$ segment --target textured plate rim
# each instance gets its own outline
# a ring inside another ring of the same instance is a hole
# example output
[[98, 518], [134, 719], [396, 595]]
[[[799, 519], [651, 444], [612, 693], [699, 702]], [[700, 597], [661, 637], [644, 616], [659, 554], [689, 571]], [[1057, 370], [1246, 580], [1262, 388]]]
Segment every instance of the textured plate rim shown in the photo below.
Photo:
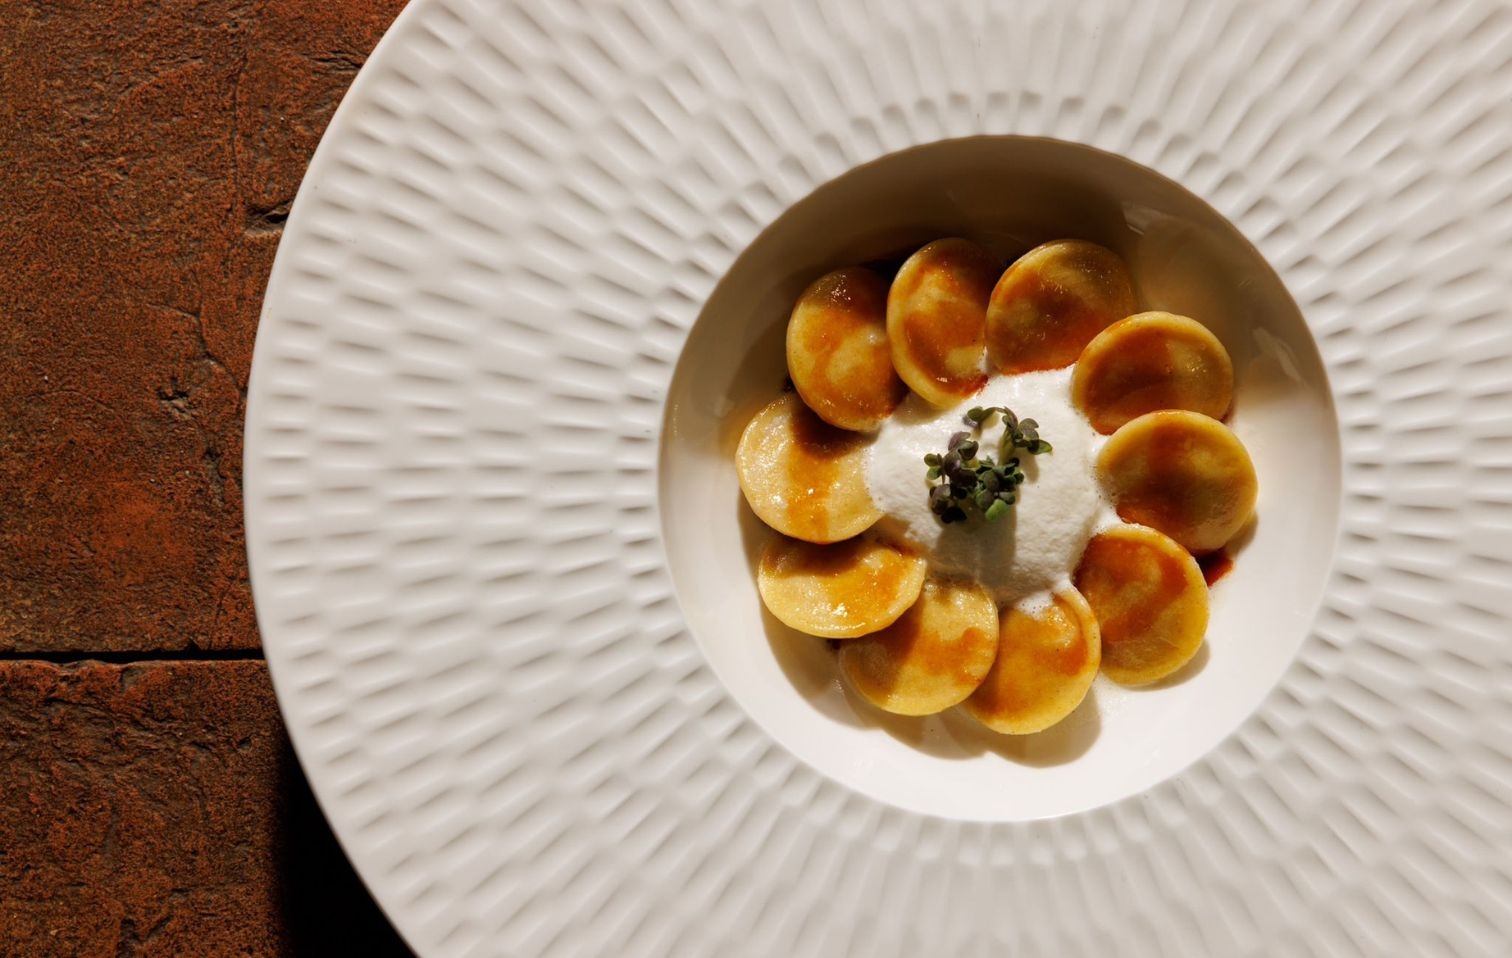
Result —
[[[264, 583], [268, 574], [259, 515], [261, 504], [261, 463], [256, 461], [264, 441], [261, 430], [267, 425], [256, 416], [261, 411], [256, 397], [264, 391], [269, 363], [265, 354], [269, 353], [268, 338], [264, 331], [277, 328], [278, 298], [296, 252], [304, 222], [299, 208], [309, 206], [321, 187], [321, 181], [339, 148], [338, 138], [343, 136], [359, 103], [381, 82], [382, 71], [392, 49], [399, 47], [407, 33], [415, 31], [427, 12], [441, 6], [440, 0], [420, 0], [404, 10], [370, 59], [369, 66], [358, 78], [332, 121], [329, 132], [312, 160], [309, 173], [301, 189], [270, 277], [268, 295], [265, 301], [249, 390], [245, 468], [247, 487], [246, 506], [251, 573], [261, 621], [266, 621], [266, 597], [272, 590]], [[310, 775], [312, 786], [339, 839], [380, 902], [412, 945], [417, 947], [429, 937], [417, 934], [410, 913], [392, 907], [384, 886], [374, 879], [378, 866], [370, 849], [355, 838], [355, 827], [347, 814], [331, 800], [331, 785], [319, 762], [312, 762], [308, 749], [309, 734], [305, 713], [290, 683], [295, 666], [285, 658], [286, 650], [275, 631], [269, 630], [265, 632], [265, 644], [279, 702], [288, 722], [296, 751]], [[1362, 413], [1364, 401], [1373, 397], [1370, 386], [1363, 383], [1375, 369], [1370, 362], [1355, 355], [1361, 347], [1356, 343], [1348, 348], [1340, 346], [1324, 347], [1325, 359], [1332, 375], [1342, 369], [1348, 374], [1335, 380], [1335, 396], [1345, 436], [1346, 500], [1364, 490], [1369, 495], [1374, 487], [1363, 483], [1358, 467], [1363, 463], [1377, 469], [1382, 465], [1375, 450], [1367, 448], [1362, 455], [1358, 435], [1356, 415]], [[1351, 506], [1346, 503], [1341, 532], [1345, 540], [1336, 555], [1335, 568], [1342, 571], [1346, 578], [1361, 578], [1369, 571], [1359, 568], [1360, 555], [1357, 530], [1352, 530], [1349, 523]], [[1254, 750], [1276, 734], [1277, 728], [1265, 728], [1241, 749], [1230, 748], [1232, 741], [1219, 748], [1231, 752], [1228, 761], [1252, 766], [1264, 760], [1264, 754]], [[1312, 290], [1317, 271], [1324, 264], [1304, 262], [1284, 268], [1277, 263], [1277, 269], [1296, 293], [1297, 282]], [[1479, 924], [1468, 922], [1466, 926], [1481, 932], [1455, 941], [1487, 941], [1486, 931], [1493, 936], [1506, 930], [1504, 910], [1501, 915], [1480, 913]], [[1337, 643], [1313, 656], [1315, 660], [1337, 654], [1359, 636], [1348, 636], [1350, 621], [1335, 621], [1320, 624], [1327, 636], [1328, 630], [1335, 630]], [[1509, 608], [1505, 589], [1480, 599], [1480, 605], [1471, 604], [1470, 608], [1504, 622]], [[1299, 699], [1295, 698], [1283, 708], [1261, 707], [1282, 721], [1281, 728], [1297, 715], [1289, 707], [1305, 705], [1305, 698]], [[1354, 720], [1368, 725], [1376, 718], [1367, 699], [1354, 703]], [[1302, 662], [1301, 667], [1309, 680], [1324, 685], [1329, 675], [1317, 673], [1316, 663]], [[1504, 267], [1501, 272], [1486, 272], [1494, 289], [1507, 290], [1507, 275]], [[1471, 552], [1471, 557], [1501, 561], [1501, 553], [1488, 547], [1478, 547], [1480, 552]], [[1443, 931], [1420, 930], [1427, 937], [1414, 940], [1448, 944]], [[1200, 188], [1181, 177], [1173, 177], [1199, 195], [1212, 202], [1211, 190]], [[1341, 597], [1332, 582], [1329, 587], [1330, 601], [1358, 602], [1358, 598], [1351, 595]], [[1217, 778], [1205, 782], [1187, 783], [1189, 787], [1199, 792], [1219, 786]], [[1312, 323], [1316, 318], [1299, 292], [1298, 298]], [[1392, 661], [1388, 658], [1375, 663], [1378, 669], [1390, 670]], [[1443, 713], [1447, 705], [1431, 702], [1425, 706]], [[1493, 665], [1503, 668], [1508, 664], [1503, 657], [1490, 660]], [[1415, 613], [1397, 608], [1393, 614], [1410, 618]], [[1354, 211], [1346, 208], [1338, 221], [1347, 221]], [[1474, 635], [1476, 625], [1485, 625], [1483, 620], [1466, 627], [1465, 631]], [[1268, 245], [1250, 236], [1269, 256]], [[1418, 867], [1440, 874], [1445, 872], [1418, 863]], [[1262, 813], [1252, 809], [1250, 815], [1262, 815], [1275, 813], [1273, 808]], [[1504, 80], [1507, 72], [1504, 66], [1501, 74], [1494, 74], [1493, 79]], [[1355, 553], [1346, 554], [1345, 546], [1353, 542]], [[1372, 645], [1372, 649], [1390, 648], [1378, 641]], [[1502, 848], [1492, 848], [1493, 855], [1506, 852], [1504, 843]], [[1228, 216], [1231, 212], [1222, 204], [1215, 205]], [[1171, 176], [1168, 169], [1157, 165], [1156, 170]], [[1492, 359], [1505, 359], [1505, 353], [1492, 355]], [[1104, 149], [1102, 142], [1093, 141], [1089, 144]], [[1443, 698], [1445, 693], [1436, 689], [1434, 695]], [[1399, 657], [1407, 654], [1398, 649], [1394, 653]], [[1380, 4], [1381, 9], [1392, 9], [1389, 4]], [[1465, 127], [1457, 127], [1455, 133], [1460, 135]], [[1498, 347], [1505, 346], [1500, 340], [1493, 340]], [[1254, 725], [1256, 720], [1253, 716], [1247, 724]], [[1505, 144], [1505, 133], [1498, 142]], [[1493, 459], [1488, 469], [1498, 464]], [[1379, 912], [1380, 903], [1373, 906]]]

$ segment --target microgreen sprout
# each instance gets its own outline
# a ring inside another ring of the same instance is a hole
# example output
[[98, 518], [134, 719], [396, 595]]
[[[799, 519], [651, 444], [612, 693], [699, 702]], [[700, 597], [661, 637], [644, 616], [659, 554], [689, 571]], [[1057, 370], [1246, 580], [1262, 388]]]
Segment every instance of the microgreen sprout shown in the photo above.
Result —
[[[1018, 487], [1026, 480], [1018, 452], [1033, 456], [1051, 452], [1051, 444], [1039, 437], [1037, 423], [1032, 419], [1020, 419], [1007, 407], [973, 407], [963, 418], [970, 431], [959, 431], [952, 435], [943, 454], [932, 453], [924, 457], [929, 485], [929, 503], [932, 513], [944, 524], [966, 521], [973, 514], [978, 514], [993, 522], [1007, 513], [1017, 503]], [[980, 433], [994, 416], [1001, 416], [1003, 428], [996, 455], [981, 453]]]

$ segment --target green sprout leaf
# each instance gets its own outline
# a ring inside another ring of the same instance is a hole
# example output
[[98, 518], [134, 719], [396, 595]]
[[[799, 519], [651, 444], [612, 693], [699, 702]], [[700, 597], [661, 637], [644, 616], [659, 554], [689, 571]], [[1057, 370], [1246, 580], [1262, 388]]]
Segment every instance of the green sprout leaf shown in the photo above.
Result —
[[[973, 430], [957, 432], [950, 436], [945, 454], [932, 453], [925, 456], [931, 513], [943, 524], [964, 522], [976, 514], [988, 521], [995, 521], [1010, 511], [1017, 501], [1017, 487], [1026, 481], [1019, 453], [1035, 456], [1052, 452], [1052, 445], [1038, 436], [1038, 422], [1029, 418], [1020, 420], [1008, 407], [973, 407], [964, 416], [965, 424]], [[996, 416], [1001, 417], [1003, 432], [997, 446], [997, 457], [981, 453], [979, 433]]]

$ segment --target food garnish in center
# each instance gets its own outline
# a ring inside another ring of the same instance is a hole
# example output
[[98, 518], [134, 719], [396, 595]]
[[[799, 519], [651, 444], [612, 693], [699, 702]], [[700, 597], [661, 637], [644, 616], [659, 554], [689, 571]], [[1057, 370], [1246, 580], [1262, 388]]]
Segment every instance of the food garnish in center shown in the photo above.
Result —
[[818, 278], [801, 294], [789, 320], [785, 351], [794, 392], [779, 394], [745, 426], [735, 460], [748, 506], [774, 531], [756, 569], [761, 600], [777, 619], [800, 632], [839, 641], [838, 670], [853, 691], [881, 709], [915, 717], [954, 707], [1003, 735], [1046, 730], [1076, 710], [1099, 672], [1114, 682], [1136, 686], [1169, 677], [1191, 660], [1205, 639], [1209, 594], [1198, 560], [1222, 551], [1254, 514], [1258, 479], [1245, 447], [1221, 420], [1232, 406], [1233, 366], [1219, 338], [1194, 318], [1139, 310], [1129, 269], [1115, 252], [1083, 240], [1050, 241], [1005, 265], [968, 239], [929, 242], [906, 260], [891, 281], [864, 267], [846, 267]]

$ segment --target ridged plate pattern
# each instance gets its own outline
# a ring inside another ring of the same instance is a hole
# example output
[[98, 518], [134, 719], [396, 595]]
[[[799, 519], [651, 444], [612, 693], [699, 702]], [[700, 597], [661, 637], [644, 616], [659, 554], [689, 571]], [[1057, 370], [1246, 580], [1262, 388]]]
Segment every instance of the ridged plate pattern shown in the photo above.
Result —
[[[1512, 197], [1512, 8], [1492, 0], [978, 2], [613, 0], [416, 0], [365, 68], [322, 144], [288, 225], [268, 293], [252, 377], [246, 460], [249, 539], [259, 620], [289, 726], [327, 814], [374, 893], [421, 955], [1508, 955], [1512, 933]], [[989, 825], [918, 817], [847, 791], [777, 748], [724, 694], [683, 626], [659, 547], [654, 474], [662, 397], [687, 328], [731, 259], [788, 204], [852, 166], [919, 142], [985, 132], [1053, 136], [1115, 151], [1183, 183], [1231, 219], [1280, 272], [1317, 335], [1337, 397], [1345, 459], [1341, 544], [1324, 605], [1295, 664], [1258, 712], [1206, 759], [1146, 794], [1087, 814], [1036, 823]]]

